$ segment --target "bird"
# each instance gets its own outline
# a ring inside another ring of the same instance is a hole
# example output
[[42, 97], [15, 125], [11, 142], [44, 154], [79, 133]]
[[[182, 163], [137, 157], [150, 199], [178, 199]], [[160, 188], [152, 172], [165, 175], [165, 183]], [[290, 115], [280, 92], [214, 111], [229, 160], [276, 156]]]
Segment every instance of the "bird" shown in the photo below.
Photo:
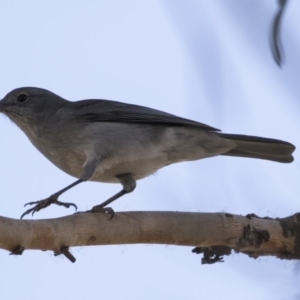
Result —
[[78, 209], [74, 203], [61, 202], [58, 199], [64, 192], [85, 181], [93, 181], [107, 183], [120, 183], [123, 189], [102, 203], [93, 207], [89, 212], [104, 212], [113, 216], [114, 212], [108, 205], [124, 195], [132, 192], [136, 187], [136, 182], [171, 164], [186, 161], [191, 161], [218, 156], [232, 156], [261, 159], [284, 163], [290, 163], [294, 159], [292, 154], [295, 149], [293, 144], [280, 140], [254, 136], [221, 133], [219, 129], [191, 120], [168, 113], [147, 107], [108, 100], [94, 99], [75, 101], [69, 101], [45, 89], [34, 87], [23, 87], [11, 90], [0, 102], [0, 111], [16, 124], [25, 134], [34, 146], [49, 160], [58, 168], [77, 179], [73, 183], [42, 200], [30, 202], [24, 205], [35, 205], [22, 214], [21, 218], [28, 214], [32, 214], [52, 204], [68, 207], [73, 206]]

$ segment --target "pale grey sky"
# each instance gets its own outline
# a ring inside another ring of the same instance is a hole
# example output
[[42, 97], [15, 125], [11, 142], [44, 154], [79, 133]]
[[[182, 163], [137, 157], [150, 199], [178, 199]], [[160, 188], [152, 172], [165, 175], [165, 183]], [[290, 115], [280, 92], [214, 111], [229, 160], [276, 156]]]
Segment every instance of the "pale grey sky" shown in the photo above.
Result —
[[[225, 132], [255, 135], [286, 140], [300, 147], [300, 107], [300, 75], [299, 1], [290, 1], [283, 20], [282, 35], [286, 61], [282, 69], [277, 67], [271, 55], [268, 39], [270, 24], [276, 8], [276, 1], [204, 0], [177, 1], [173, 0], [49, 1], [13, 1], [3, 0], [0, 11], [0, 67], [2, 74], [0, 98], [15, 87], [32, 86], [46, 88], [70, 100], [93, 98], [103, 98], [144, 105], [196, 120], [221, 129]], [[199, 299], [203, 297], [213, 299], [295, 299], [300, 296], [298, 263], [269, 258], [251, 259], [239, 253], [225, 258], [225, 263], [209, 266], [200, 264], [201, 257], [191, 253], [192, 248], [184, 247], [149, 245], [89, 247], [70, 249], [77, 259], [74, 265], [63, 257], [54, 257], [51, 252], [27, 251], [20, 257], [9, 256], [7, 252], [1, 251], [0, 299], [97, 299], [101, 298], [120, 299]], [[223, 157], [173, 165], [138, 183], [136, 191], [113, 204], [115, 211], [130, 210], [158, 210], [215, 212], [224, 211], [239, 214], [255, 213], [262, 216], [284, 217], [299, 211], [300, 203], [300, 152], [296, 150], [294, 164], [282, 164], [257, 160]], [[48, 162], [30, 143], [22, 132], [5, 117], [0, 116], [1, 158], [0, 185], [1, 215], [17, 219], [24, 211], [24, 203], [44, 198], [75, 180]], [[63, 195], [62, 201], [75, 202], [81, 211], [101, 202], [120, 189], [118, 185], [94, 183], [84, 183]], [[36, 214], [33, 218], [53, 218], [73, 213], [71, 209], [51, 207]]]

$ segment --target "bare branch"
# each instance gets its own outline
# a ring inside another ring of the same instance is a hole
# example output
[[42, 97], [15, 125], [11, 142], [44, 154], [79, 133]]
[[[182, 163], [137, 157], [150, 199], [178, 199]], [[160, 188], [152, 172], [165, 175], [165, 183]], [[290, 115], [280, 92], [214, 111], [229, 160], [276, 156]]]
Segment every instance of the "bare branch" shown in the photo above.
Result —
[[204, 253], [205, 263], [221, 261], [223, 255], [228, 255], [231, 249], [244, 253], [252, 257], [257, 257], [263, 255], [271, 255], [286, 259], [300, 259], [300, 214], [296, 214], [290, 217], [282, 219], [260, 218], [254, 215], [240, 216], [227, 213], [194, 213], [172, 212], [118, 212], [110, 221], [108, 215], [103, 213], [81, 213], [56, 219], [36, 220], [19, 220], [0, 217], [0, 248], [8, 250], [13, 254], [20, 255], [25, 250], [29, 249], [52, 250], [56, 255], [63, 254], [74, 263], [75, 259], [69, 251], [69, 247], [99, 245], [126, 244], [163, 244], [187, 246], [196, 246], [194, 253]]

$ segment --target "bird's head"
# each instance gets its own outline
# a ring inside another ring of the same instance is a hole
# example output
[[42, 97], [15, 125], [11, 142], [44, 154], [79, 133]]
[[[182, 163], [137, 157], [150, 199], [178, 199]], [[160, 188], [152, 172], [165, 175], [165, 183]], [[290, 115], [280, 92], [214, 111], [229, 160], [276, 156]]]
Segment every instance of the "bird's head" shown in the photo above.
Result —
[[0, 111], [7, 116], [22, 129], [24, 129], [24, 127], [34, 123], [38, 120], [40, 121], [47, 118], [57, 111], [61, 107], [65, 105], [68, 101], [49, 91], [44, 89], [32, 87], [24, 87], [15, 89], [8, 93], [0, 102]]

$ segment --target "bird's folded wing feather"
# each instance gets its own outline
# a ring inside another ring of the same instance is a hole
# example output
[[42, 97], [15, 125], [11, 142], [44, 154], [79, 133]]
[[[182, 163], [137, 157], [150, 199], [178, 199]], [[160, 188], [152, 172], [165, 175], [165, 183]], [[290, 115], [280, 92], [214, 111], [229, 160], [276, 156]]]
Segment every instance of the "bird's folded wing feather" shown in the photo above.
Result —
[[161, 124], [173, 126], [191, 126], [210, 131], [218, 131], [220, 130], [198, 122], [183, 118], [161, 111], [142, 106], [107, 100], [81, 100], [83, 101], [72, 102], [69, 104], [67, 109], [70, 113], [70, 118], [73, 116], [77, 121], [90, 122], [112, 122], [135, 123], [140, 123], [157, 125]]

